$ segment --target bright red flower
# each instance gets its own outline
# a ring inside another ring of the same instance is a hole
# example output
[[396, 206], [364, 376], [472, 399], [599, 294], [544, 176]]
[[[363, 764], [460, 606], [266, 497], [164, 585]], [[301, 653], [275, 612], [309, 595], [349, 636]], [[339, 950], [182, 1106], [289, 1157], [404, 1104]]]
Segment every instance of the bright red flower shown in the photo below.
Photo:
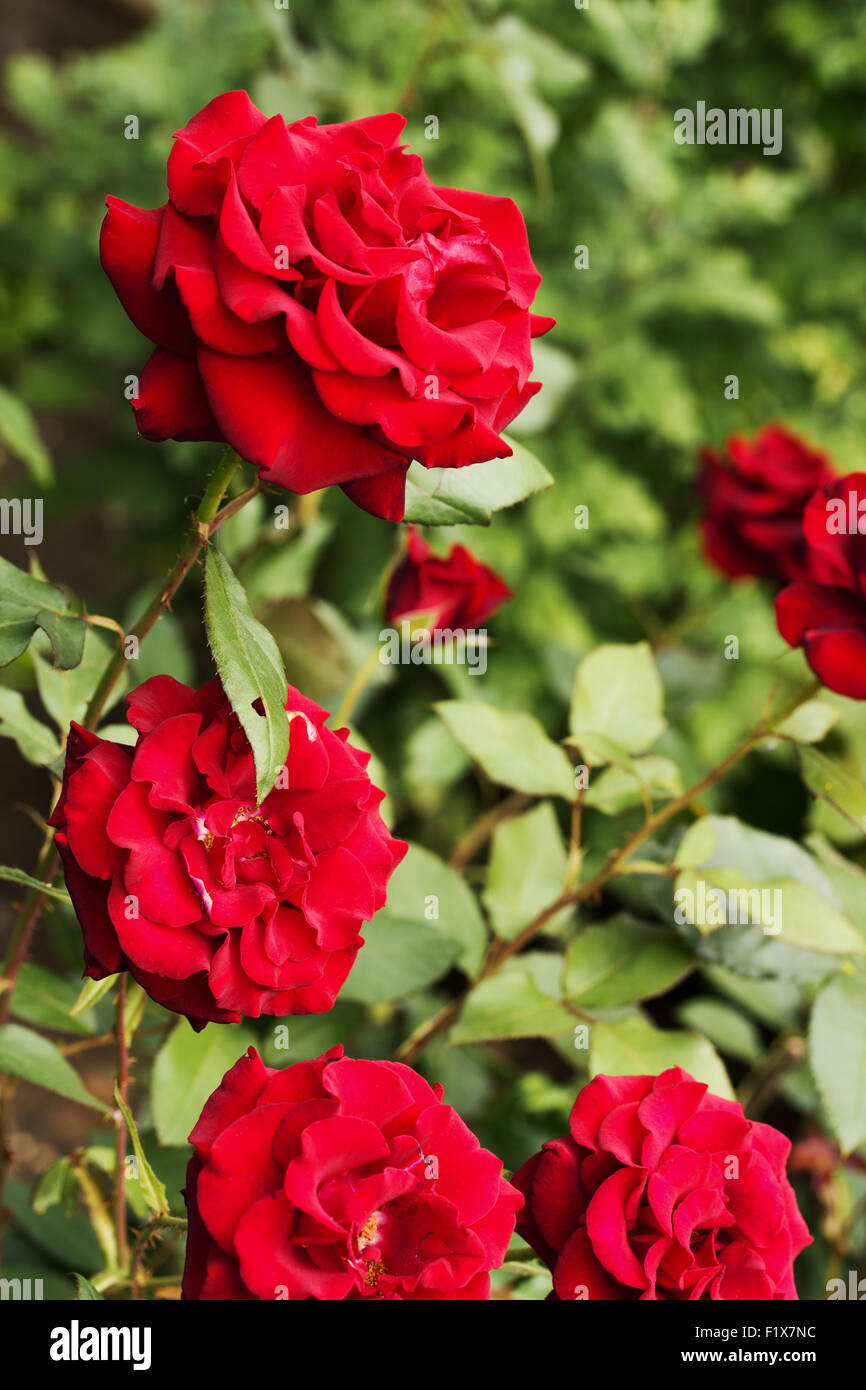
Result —
[[529, 311], [541, 278], [532, 263], [523, 217], [511, 199], [433, 186], [419, 157], [399, 144], [404, 118], [393, 113], [319, 128], [313, 116], [289, 124], [279, 115], [267, 120], [242, 90], [217, 96], [179, 132], [167, 166], [169, 202], [155, 210], [138, 209], [111, 196], [101, 238], [101, 261], [132, 321], [157, 345], [142, 374], [135, 409], [140, 432], [150, 439], [225, 439], [270, 480], [300, 494], [338, 483], [360, 507], [393, 520], [402, 519], [407, 463], [453, 467], [511, 454], [500, 434], [534, 393], [530, 340], [553, 325]]
[[503, 580], [491, 569], [485, 566], [467, 549], [458, 545], [453, 546], [445, 557], [438, 556], [416, 530], [410, 526], [407, 536], [407, 553], [391, 575], [386, 598], [386, 621], [393, 625], [420, 615], [428, 617], [427, 630], [447, 629], [458, 631], [480, 627], [513, 594]]
[[502, 1162], [485, 1149], [441, 1095], [410, 1067], [392, 1062], [345, 1059], [339, 1045], [318, 1059], [281, 1070], [266, 1068], [253, 1047], [236, 1063], [207, 1102], [189, 1139], [196, 1149], [188, 1166], [186, 1196], [190, 1228], [182, 1292], [185, 1300], [366, 1299], [437, 1301], [489, 1299], [489, 1272], [502, 1264], [522, 1198], [502, 1177]]
[[752, 441], [738, 434], [728, 439], [724, 454], [708, 448], [701, 451], [702, 468], [697, 485], [705, 507], [701, 522], [705, 554], [710, 562], [730, 577], [750, 576], [789, 580], [807, 577], [806, 549], [802, 535], [802, 516], [805, 505], [815, 489], [830, 482], [834, 475], [828, 459], [780, 424], [764, 427]]
[[[808, 571], [813, 578], [788, 585], [776, 598], [776, 619], [781, 636], [792, 646], [802, 646], [808, 665], [827, 688], [854, 699], [866, 699], [866, 473], [852, 473], [817, 491], [803, 513], [803, 536], [808, 549]], [[861, 515], [859, 502], [865, 504]]]
[[556, 1300], [796, 1300], [792, 1261], [811, 1240], [785, 1172], [791, 1142], [771, 1126], [745, 1119], [741, 1105], [715, 1096], [679, 1067], [657, 1076], [597, 1076], [579, 1093], [570, 1116], [569, 1135], [546, 1144], [513, 1178], [527, 1202], [516, 1228], [552, 1269]]
[[289, 687], [290, 753], [275, 789], [257, 806], [253, 753], [218, 679], [196, 691], [165, 675], [144, 682], [127, 697], [128, 721], [139, 733], [134, 749], [102, 738], [73, 723], [68, 742], [62, 793], [52, 818], [67, 883], [84, 935], [86, 975], [96, 979], [127, 969], [157, 1003], [187, 1016], [195, 1029], [209, 1021], [236, 1022], [242, 1016], [318, 1013], [330, 1009], [363, 943], [359, 929], [385, 903], [387, 881], [406, 851], [405, 843], [392, 839], [377, 810], [384, 794], [373, 786], [365, 770], [370, 757], [349, 745], [347, 731], [326, 728], [326, 712]]

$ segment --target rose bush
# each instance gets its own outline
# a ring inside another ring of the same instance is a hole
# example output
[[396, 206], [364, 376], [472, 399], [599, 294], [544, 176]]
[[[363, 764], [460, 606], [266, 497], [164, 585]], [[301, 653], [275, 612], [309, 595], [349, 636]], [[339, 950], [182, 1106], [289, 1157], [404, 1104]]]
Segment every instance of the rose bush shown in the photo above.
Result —
[[386, 595], [385, 612], [386, 621], [394, 625], [413, 618], [424, 619], [424, 626], [431, 631], [438, 629], [464, 630], [481, 626], [513, 594], [505, 583], [492, 569], [485, 566], [464, 546], [453, 545], [445, 557], [439, 557], [414, 528], [410, 526], [407, 533], [406, 554], [391, 575]]
[[182, 1295], [186, 1300], [377, 1299], [423, 1301], [488, 1299], [490, 1270], [502, 1264], [522, 1198], [502, 1176], [502, 1165], [477, 1139], [435, 1089], [407, 1065], [345, 1058], [339, 1045], [317, 1059], [280, 1070], [265, 1067], [254, 1048], [236, 1063], [207, 1102], [189, 1139], [195, 1150], [189, 1164], [185, 1194], [190, 1222]]
[[101, 239], [101, 261], [131, 321], [157, 345], [141, 376], [135, 408], [139, 430], [150, 439], [225, 439], [267, 479], [300, 494], [338, 483], [358, 505], [389, 520], [402, 518], [407, 463], [453, 467], [511, 454], [500, 434], [539, 387], [531, 382], [531, 339], [552, 325], [529, 311], [540, 280], [531, 259], [523, 217], [509, 198], [433, 186], [419, 157], [398, 143], [405, 119], [395, 113], [318, 127], [315, 116], [288, 124], [280, 115], [267, 119], [241, 90], [217, 96], [179, 132], [167, 165], [168, 202], [148, 211], [110, 197]]
[[809, 666], [828, 689], [855, 699], [866, 699], [866, 538], [859, 530], [858, 502], [866, 497], [866, 473], [852, 473], [817, 491], [805, 509], [802, 528], [811, 579], [792, 583], [776, 597], [776, 617], [779, 631], [789, 645], [802, 647]]
[[240, 1017], [317, 1013], [331, 1008], [362, 944], [360, 928], [385, 902], [387, 880], [407, 847], [390, 836], [377, 808], [385, 794], [373, 786], [365, 769], [370, 757], [349, 745], [347, 731], [326, 728], [326, 712], [290, 687], [286, 707], [292, 730], [285, 775], [259, 806], [252, 751], [218, 679], [196, 691], [165, 675], [147, 680], [127, 697], [127, 719], [139, 735], [134, 749], [100, 737], [74, 724], [69, 737], [61, 797], [51, 818], [68, 888], [84, 933], [86, 974], [95, 980], [126, 968], [156, 1002], [187, 1017], [196, 1029], [208, 1021], [237, 1022]]
[[723, 453], [709, 447], [701, 451], [702, 467], [696, 484], [704, 506], [701, 527], [705, 555], [712, 564], [731, 577], [768, 577], [782, 581], [804, 578], [809, 570], [802, 530], [803, 509], [815, 489], [832, 481], [833, 471], [827, 458], [780, 423], [763, 427], [752, 441], [741, 435], [730, 436]]
[[785, 1173], [790, 1141], [771, 1126], [745, 1119], [741, 1105], [714, 1095], [677, 1066], [657, 1076], [597, 1076], [579, 1093], [571, 1113], [568, 1136], [548, 1143], [518, 1171], [513, 1180], [527, 1200], [517, 1230], [551, 1267], [556, 1299], [648, 1300], [796, 1300], [792, 1261], [811, 1240]]

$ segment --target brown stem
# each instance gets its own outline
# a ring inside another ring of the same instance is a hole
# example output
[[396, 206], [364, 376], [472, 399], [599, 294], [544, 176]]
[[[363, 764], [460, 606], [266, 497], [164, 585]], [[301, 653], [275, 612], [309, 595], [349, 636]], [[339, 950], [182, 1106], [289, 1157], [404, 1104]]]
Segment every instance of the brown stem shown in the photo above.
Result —
[[516, 815], [531, 803], [533, 797], [522, 793], [513, 792], [480, 818], [461, 839], [455, 848], [449, 861], [451, 866], [458, 869], [464, 868], [474, 857], [501, 822]]
[[548, 921], [564, 909], [593, 899], [636, 849], [662, 826], [688, 807], [724, 776], [767, 737], [775, 736], [775, 727], [815, 693], [821, 683], [814, 682], [801, 691], [774, 717], [762, 716], [753, 729], [730, 754], [682, 794], [645, 819], [620, 848], [609, 855], [605, 864], [589, 881], [577, 888], [566, 887], [557, 899], [540, 912], [516, 937], [508, 941], [493, 940], [490, 944], [485, 961], [477, 978], [461, 996], [445, 1005], [438, 1013], [418, 1027], [404, 1042], [395, 1055], [397, 1060], [408, 1064], [432, 1041], [455, 1022], [472, 990], [480, 983], [499, 970], [505, 962], [519, 952], [540, 933]]

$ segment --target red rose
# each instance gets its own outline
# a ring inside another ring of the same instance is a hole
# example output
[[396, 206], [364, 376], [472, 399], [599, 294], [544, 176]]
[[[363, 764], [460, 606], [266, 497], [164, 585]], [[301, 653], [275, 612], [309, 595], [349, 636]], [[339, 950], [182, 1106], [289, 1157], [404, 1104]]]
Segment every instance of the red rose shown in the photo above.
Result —
[[777, 628], [790, 646], [802, 646], [809, 666], [827, 688], [854, 699], [866, 699], [866, 518], [858, 512], [858, 503], [866, 500], [866, 473], [852, 473], [817, 491], [804, 511], [803, 530], [811, 579], [793, 583], [779, 593], [776, 602]]
[[185, 1300], [359, 1299], [458, 1300], [489, 1299], [489, 1271], [502, 1264], [522, 1198], [503, 1178], [501, 1161], [483, 1147], [441, 1094], [407, 1065], [344, 1058], [339, 1045], [318, 1059], [281, 1070], [266, 1068], [253, 1047], [236, 1063], [207, 1102], [189, 1140], [196, 1147], [187, 1171], [188, 1242], [182, 1294]]
[[801, 526], [803, 509], [815, 489], [831, 481], [834, 475], [827, 458], [780, 425], [770, 425], [761, 430], [753, 442], [738, 434], [728, 439], [724, 456], [709, 448], [701, 452], [703, 467], [697, 485], [706, 509], [701, 523], [705, 553], [709, 561], [729, 576], [769, 577], [781, 580], [805, 578], [807, 569]]
[[132, 321], [157, 345], [142, 374], [135, 409], [140, 432], [150, 439], [225, 439], [270, 480], [300, 494], [338, 483], [360, 507], [395, 521], [403, 517], [405, 471], [413, 458], [428, 466], [460, 466], [512, 453], [499, 434], [539, 388], [531, 382], [531, 340], [554, 322], [529, 313], [540, 279], [534, 267], [521, 214], [511, 199], [433, 186], [420, 159], [398, 143], [405, 119], [393, 113], [319, 128], [313, 116], [288, 125], [280, 115], [267, 119], [241, 90], [217, 96], [180, 131], [168, 162], [168, 203], [146, 211], [110, 197], [101, 240], [101, 261]]
[[577, 1097], [569, 1120], [570, 1135], [546, 1144], [513, 1178], [527, 1200], [517, 1230], [550, 1266], [557, 1300], [796, 1300], [792, 1261], [811, 1240], [784, 1170], [791, 1142], [771, 1126], [745, 1119], [741, 1105], [713, 1095], [679, 1067], [657, 1076], [596, 1076]]
[[384, 794], [373, 786], [365, 770], [369, 756], [350, 747], [347, 732], [325, 727], [326, 712], [289, 687], [287, 709], [291, 732], [289, 760], [274, 790], [257, 806], [254, 755], [217, 679], [195, 691], [165, 675], [145, 681], [127, 697], [129, 723], [140, 733], [134, 750], [73, 725], [68, 741], [62, 793], [52, 818], [67, 883], [84, 934], [86, 975], [96, 979], [127, 969], [157, 1003], [187, 1016], [196, 1029], [209, 1020], [234, 1023], [242, 1016], [319, 1013], [331, 1008], [362, 944], [359, 929], [385, 903], [387, 881], [407, 846], [391, 838], [377, 810]]
[[481, 626], [502, 603], [513, 596], [505, 582], [491, 569], [484, 566], [464, 547], [455, 544], [444, 558], [438, 556], [414, 528], [409, 527], [407, 537], [407, 554], [391, 575], [386, 598], [386, 621], [395, 625], [416, 616], [427, 618], [426, 630], [449, 629], [457, 631]]

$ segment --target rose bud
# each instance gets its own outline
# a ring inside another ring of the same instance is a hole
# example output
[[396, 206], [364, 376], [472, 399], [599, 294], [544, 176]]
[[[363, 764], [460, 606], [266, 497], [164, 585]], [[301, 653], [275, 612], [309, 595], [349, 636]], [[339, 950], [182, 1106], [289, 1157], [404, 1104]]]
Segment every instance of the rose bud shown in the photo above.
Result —
[[708, 448], [701, 451], [702, 468], [697, 484], [704, 506], [701, 526], [705, 556], [715, 567], [731, 577], [751, 576], [782, 581], [807, 577], [806, 548], [802, 535], [802, 514], [805, 506], [815, 489], [831, 481], [834, 475], [828, 459], [780, 424], [764, 427], [752, 442], [739, 434], [728, 439], [724, 454]]
[[149, 439], [226, 440], [268, 480], [302, 494], [336, 483], [363, 509], [394, 521], [403, 518], [406, 467], [413, 458], [428, 467], [455, 467], [512, 454], [501, 433], [540, 387], [532, 381], [531, 341], [554, 323], [529, 311], [541, 279], [531, 259], [524, 219], [510, 198], [433, 186], [420, 159], [399, 142], [405, 119], [394, 113], [320, 127], [313, 116], [287, 124], [281, 115], [268, 119], [241, 90], [217, 96], [178, 133], [167, 166], [168, 202], [150, 211], [110, 197], [101, 238], [101, 262], [131, 320], [155, 344], [133, 400], [139, 431]]
[[866, 699], [866, 512], [866, 473], [852, 473], [817, 491], [804, 511], [803, 530], [811, 579], [796, 582], [783, 589], [776, 599], [776, 621], [780, 633], [789, 646], [801, 646], [810, 668], [828, 689], [855, 699]]
[[406, 554], [391, 575], [386, 594], [386, 621], [397, 627], [402, 621], [421, 622], [428, 631], [446, 629], [461, 631], [481, 626], [513, 594], [503, 580], [491, 569], [481, 564], [471, 552], [459, 545], [453, 546], [445, 558], [438, 556], [414, 528], [409, 527]]
[[339, 1045], [312, 1062], [300, 1062], [283, 1070], [267, 1068], [253, 1048], [233, 1066], [206, 1104], [189, 1140], [196, 1149], [189, 1163], [185, 1196], [190, 1221], [182, 1297], [187, 1300], [488, 1300], [491, 1270], [501, 1266], [523, 1198], [502, 1176], [502, 1162], [485, 1150], [453, 1109], [442, 1101], [442, 1092], [402, 1063], [345, 1059]]
[[51, 818], [69, 892], [84, 934], [86, 976], [96, 979], [126, 969], [158, 1004], [182, 1014], [199, 1030], [207, 1021], [236, 1022], [241, 1017], [317, 1013], [330, 1009], [363, 943], [359, 929], [385, 903], [387, 881], [406, 851], [405, 843], [392, 839], [377, 809], [385, 794], [372, 785], [365, 769], [370, 757], [349, 745], [347, 731], [326, 728], [327, 713], [289, 686], [290, 752], [273, 791], [257, 806], [254, 760], [248, 741], [217, 679], [195, 691], [165, 675], [145, 681], [127, 697], [127, 719], [139, 735], [134, 749], [71, 725], [61, 796]]
[[811, 1240], [785, 1172], [791, 1142], [772, 1126], [746, 1119], [740, 1104], [716, 1096], [677, 1066], [657, 1076], [596, 1076], [579, 1094], [571, 1111], [568, 1136], [547, 1143], [513, 1178], [527, 1201], [516, 1228], [552, 1270], [556, 1300], [796, 1300], [792, 1262]]

